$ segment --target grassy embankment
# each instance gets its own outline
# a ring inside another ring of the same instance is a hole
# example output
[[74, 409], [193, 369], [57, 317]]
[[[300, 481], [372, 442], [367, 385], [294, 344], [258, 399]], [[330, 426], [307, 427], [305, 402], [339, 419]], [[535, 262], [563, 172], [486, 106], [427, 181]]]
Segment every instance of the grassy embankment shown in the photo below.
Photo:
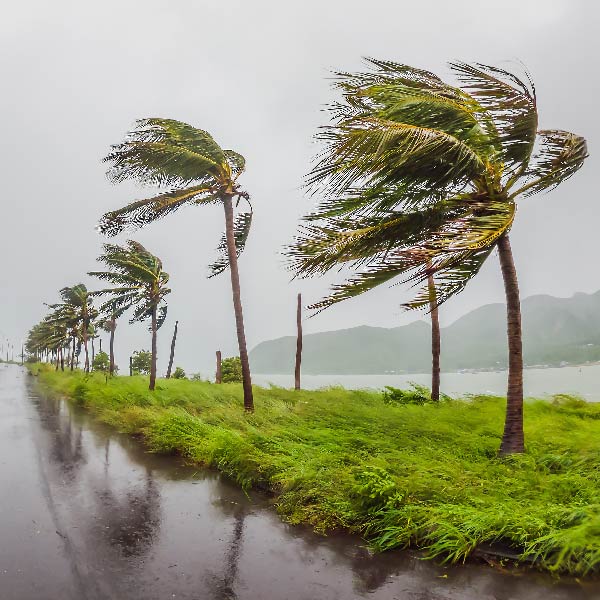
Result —
[[504, 402], [500, 398], [480, 397], [434, 404], [399, 406], [386, 404], [380, 393], [333, 388], [316, 392], [255, 388], [256, 412], [250, 415], [243, 412], [241, 386], [234, 384], [217, 385], [183, 380], [160, 380], [154, 393], [148, 392], [146, 377], [118, 377], [105, 383], [104, 376], [57, 373], [42, 366], [39, 376], [45, 386], [92, 410], [98, 418], [130, 434], [141, 434], [152, 452], [177, 452], [192, 461], [219, 469], [245, 487], [255, 486], [275, 492], [278, 512], [290, 523], [308, 523], [321, 532], [341, 527], [364, 535], [379, 550], [408, 546], [423, 548], [429, 555], [452, 561], [464, 560], [481, 542], [502, 542], [514, 547], [523, 559], [534, 559], [546, 570], [582, 575], [600, 571], [600, 406], [572, 398], [526, 402], [525, 419], [527, 454], [501, 460], [496, 455], [502, 433]]

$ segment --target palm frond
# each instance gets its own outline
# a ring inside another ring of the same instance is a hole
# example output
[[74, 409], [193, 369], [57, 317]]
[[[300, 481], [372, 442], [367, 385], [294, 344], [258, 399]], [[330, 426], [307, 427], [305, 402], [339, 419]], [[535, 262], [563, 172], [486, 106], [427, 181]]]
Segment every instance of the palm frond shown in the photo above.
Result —
[[232, 150], [222, 150], [228, 163], [235, 180], [242, 174], [245, 169], [245, 158], [240, 154]]
[[426, 186], [433, 191], [444, 189], [450, 186], [461, 188], [470, 180], [485, 173], [484, 159], [471, 147], [457, 138], [440, 130], [375, 118], [367, 118], [337, 127], [327, 128], [322, 137], [328, 140], [329, 145], [323, 157], [310, 174], [308, 180], [308, 185], [325, 184], [329, 193], [335, 196], [342, 195], [357, 184], [361, 187], [383, 185], [402, 182], [406, 184]]
[[588, 155], [586, 140], [581, 136], [562, 130], [542, 130], [538, 132], [539, 145], [524, 175], [527, 183], [514, 193], [513, 197], [523, 193], [526, 197], [542, 191], [552, 189], [569, 178], [580, 169]]
[[106, 213], [100, 220], [99, 229], [105, 235], [114, 236], [128, 229], [135, 229], [145, 226], [174, 212], [186, 204], [207, 204], [217, 201], [216, 197], [212, 192], [212, 188], [204, 184], [187, 188], [172, 190], [154, 197], [133, 202], [120, 209]]
[[[237, 256], [239, 257], [244, 250], [250, 231], [252, 221], [253, 211], [239, 213], [234, 220], [234, 236]], [[226, 234], [223, 235], [217, 249], [220, 254], [219, 258], [209, 266], [210, 273], [209, 278], [213, 277], [222, 273], [229, 268], [230, 265], [227, 250], [227, 245]]]
[[225, 155], [213, 138], [207, 132], [175, 120], [153, 118], [137, 120], [136, 129], [129, 133], [124, 142], [111, 147], [111, 151], [104, 161], [112, 164], [107, 173], [112, 182], [120, 182], [130, 178], [145, 184], [168, 186], [186, 185], [196, 182], [210, 185], [223, 174], [226, 167]]
[[[515, 207], [513, 203], [498, 202], [494, 203], [466, 202], [458, 200], [441, 207], [427, 216], [419, 213], [390, 217], [370, 227], [349, 231], [340, 226], [338, 233], [332, 222], [329, 229], [315, 228], [304, 242], [296, 245], [295, 251], [298, 255], [296, 270], [303, 277], [325, 272], [344, 262], [351, 262], [353, 268], [361, 269], [344, 283], [332, 286], [332, 294], [310, 307], [320, 311], [336, 303], [356, 296], [399, 276], [404, 276], [402, 283], [420, 284], [426, 281], [429, 274], [436, 274], [436, 304], [441, 304], [454, 294], [462, 290], [466, 284], [477, 272], [502, 235], [509, 230], [514, 219]], [[417, 308], [429, 306], [430, 290], [426, 285], [406, 307]]]
[[473, 65], [461, 62], [454, 62], [449, 65], [456, 73], [465, 90], [483, 106], [491, 117], [492, 121], [481, 119], [482, 126], [490, 137], [496, 137], [501, 147], [500, 155], [510, 171], [521, 168], [527, 164], [534, 148], [538, 122], [535, 88], [527, 73], [525, 82], [514, 74], [501, 68], [479, 64]]

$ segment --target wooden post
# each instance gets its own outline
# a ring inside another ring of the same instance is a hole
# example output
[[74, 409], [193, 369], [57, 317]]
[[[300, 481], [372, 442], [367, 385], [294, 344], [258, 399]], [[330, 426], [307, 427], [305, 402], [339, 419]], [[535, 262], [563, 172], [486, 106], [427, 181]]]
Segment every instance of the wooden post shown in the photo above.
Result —
[[301, 294], [299, 293], [297, 297], [297, 343], [296, 348], [295, 371], [295, 389], [300, 390], [301, 376], [302, 343], [302, 313]]
[[215, 383], [220, 384], [222, 383], [222, 360], [221, 351], [219, 350], [217, 351], [216, 352], [216, 370]]

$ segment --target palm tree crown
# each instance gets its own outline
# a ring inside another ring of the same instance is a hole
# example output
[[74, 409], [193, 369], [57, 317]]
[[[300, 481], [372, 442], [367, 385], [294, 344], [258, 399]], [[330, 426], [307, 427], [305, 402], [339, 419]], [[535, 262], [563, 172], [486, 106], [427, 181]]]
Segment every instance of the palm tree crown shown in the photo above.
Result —
[[165, 297], [172, 291], [166, 286], [170, 277], [163, 269], [161, 260], [152, 254], [139, 243], [129, 240], [125, 247], [109, 244], [103, 245], [104, 253], [97, 259], [106, 265], [108, 271], [92, 271], [87, 274], [98, 278], [115, 286], [93, 292], [94, 295], [110, 295], [99, 307], [100, 312], [110, 317], [118, 318], [130, 308], [135, 307], [130, 323], [141, 322], [150, 318], [153, 310], [157, 308], [157, 329], [163, 324], [167, 314], [167, 307]]
[[[245, 199], [251, 210], [237, 214], [234, 226], [237, 255], [243, 251], [251, 226], [252, 212], [248, 193], [241, 189], [237, 179], [245, 170], [245, 158], [233, 150], [222, 150], [209, 133], [177, 120], [154, 118], [137, 120], [136, 129], [129, 133], [124, 142], [113, 146], [105, 161], [111, 164], [107, 174], [115, 184], [132, 178], [143, 184], [173, 188], [154, 197], [133, 202], [120, 209], [106, 213], [101, 220], [99, 227], [101, 232], [110, 236], [116, 235], [127, 229], [145, 226], [174, 212], [186, 205], [207, 205], [221, 203], [224, 197]], [[229, 266], [224, 235], [218, 247], [221, 256], [211, 267], [211, 275], [219, 274]]]
[[[315, 213], [307, 217], [304, 232], [289, 251], [296, 272], [306, 277], [349, 262], [360, 270], [345, 283], [334, 287], [332, 295], [313, 306], [320, 309], [370, 289], [399, 275], [416, 284], [426, 283], [430, 274], [436, 274], [436, 302], [440, 304], [464, 288], [512, 225], [515, 215], [517, 198], [552, 188], [578, 171], [587, 155], [585, 139], [563, 130], [537, 130], [538, 120], [535, 89], [529, 78], [524, 81], [507, 71], [486, 65], [450, 64], [464, 88], [448, 85], [432, 73], [387, 61], [369, 60], [374, 70], [368, 73], [340, 74], [337, 83], [346, 101], [333, 106], [334, 125], [325, 128], [320, 137], [326, 141], [326, 149], [309, 177], [309, 184], [324, 195]], [[427, 307], [431, 296], [425, 284], [408, 307]]]

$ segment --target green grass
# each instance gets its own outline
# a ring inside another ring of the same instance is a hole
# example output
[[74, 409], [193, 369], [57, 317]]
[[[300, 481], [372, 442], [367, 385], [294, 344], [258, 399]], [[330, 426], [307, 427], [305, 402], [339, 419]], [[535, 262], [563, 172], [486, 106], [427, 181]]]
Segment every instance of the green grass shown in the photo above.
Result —
[[436, 404], [402, 405], [386, 402], [382, 394], [370, 391], [351, 391], [340, 388], [305, 391], [255, 387], [256, 413], [243, 412], [241, 385], [159, 379], [155, 393], [149, 393], [145, 377], [118, 377], [105, 382], [104, 376], [62, 373], [38, 366], [31, 368], [46, 387], [92, 410], [98, 418], [127, 433], [142, 435], [150, 450], [163, 453], [177, 452], [193, 462], [217, 468], [246, 488], [257, 487], [274, 492], [278, 512], [290, 523], [308, 523], [320, 532], [341, 528], [362, 534], [378, 550], [411, 546], [423, 549], [430, 556], [449, 561], [463, 561], [481, 543], [503, 542], [515, 548], [523, 560], [533, 560], [545, 570], [578, 575], [591, 574], [600, 571], [600, 406], [562, 395], [552, 401], [532, 400], [525, 403], [526, 454], [499, 460], [497, 455], [503, 424], [504, 399], [484, 396]]

